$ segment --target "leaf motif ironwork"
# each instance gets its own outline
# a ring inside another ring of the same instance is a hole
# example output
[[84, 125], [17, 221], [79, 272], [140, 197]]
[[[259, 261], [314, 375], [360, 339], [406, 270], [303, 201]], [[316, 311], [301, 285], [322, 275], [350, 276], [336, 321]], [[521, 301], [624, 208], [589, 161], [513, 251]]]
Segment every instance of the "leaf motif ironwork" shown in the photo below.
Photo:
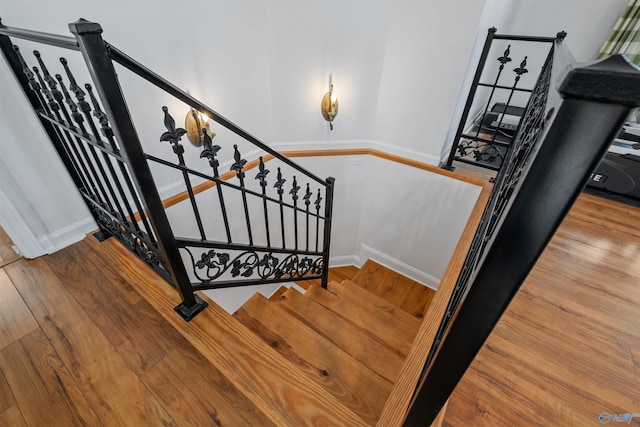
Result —
[[283, 195], [284, 190], [283, 186], [286, 181], [282, 176], [281, 168], [279, 167], [278, 166], [277, 180], [274, 184], [274, 188], [276, 188], [279, 195]]
[[167, 130], [160, 137], [160, 142], [168, 142], [172, 145], [174, 153], [179, 156], [180, 164], [184, 163], [183, 162], [182, 154], [184, 153], [184, 148], [179, 142], [182, 136], [186, 134], [186, 130], [182, 128], [176, 128], [175, 121], [168, 111], [167, 107], [163, 105], [162, 110], [164, 113], [164, 124]]
[[219, 166], [219, 162], [216, 157], [218, 152], [221, 148], [219, 145], [214, 145], [212, 139], [209, 135], [206, 129], [202, 129], [203, 134], [202, 138], [203, 140], [203, 150], [200, 155], [200, 158], [208, 158], [211, 167], [216, 168]]
[[316, 210], [319, 211], [321, 206], [321, 202], [323, 198], [322, 198], [320, 189], [318, 189], [317, 196], [317, 197], [314, 203]]
[[244, 175], [243, 169], [245, 165], [247, 162], [247, 160], [241, 158], [241, 155], [238, 149], [237, 145], [234, 145], [234, 158], [235, 162], [231, 165], [230, 170], [235, 170], [236, 172], [236, 176], [240, 179], [244, 178], [245, 174]]
[[232, 278], [246, 278], [255, 277], [255, 280], [261, 280], [299, 278], [309, 275], [317, 276], [322, 274], [324, 268], [322, 255], [304, 256], [294, 253], [287, 254], [281, 259], [270, 252], [250, 251], [244, 251], [232, 258], [230, 254], [212, 249], [200, 255], [200, 259], [196, 261], [189, 247], [184, 248], [191, 258], [194, 276], [204, 284], [211, 284], [226, 273], [230, 274]]
[[160, 141], [165, 141], [175, 145], [179, 144], [179, 142], [184, 134], [186, 134], [186, 130], [182, 128], [176, 128], [175, 121], [168, 111], [167, 107], [163, 105], [162, 110], [164, 113], [164, 124], [167, 130], [160, 137]]
[[304, 202], [308, 210], [308, 208], [310, 204], [310, 200], [312, 196], [312, 192], [311, 192], [309, 183], [307, 183], [306, 187], [306, 191], [304, 196], [303, 197]]
[[96, 215], [101, 226], [105, 228], [109, 233], [117, 239], [126, 247], [135, 253], [141, 259], [168, 280], [172, 282], [166, 262], [154, 251], [149, 248], [148, 243], [144, 241], [141, 237], [128, 230], [121, 222], [122, 220], [117, 213], [113, 214], [116, 218], [109, 215], [101, 209], [93, 206], [92, 210]]
[[294, 202], [294, 203], [297, 201], [298, 197], [298, 195], [297, 195], [300, 188], [297, 184], [296, 176], [293, 176], [292, 188], [291, 189], [289, 193], [291, 195]]
[[265, 166], [262, 155], [259, 159], [259, 171], [255, 178], [255, 179], [259, 179], [260, 183], [260, 186], [264, 189], [267, 185], [266, 177], [270, 171], [269, 170], [265, 168]]
[[517, 75], [518, 77], [528, 72], [529, 71], [525, 68], [527, 64], [527, 56], [525, 56], [519, 67], [514, 69], [514, 71]]
[[498, 60], [501, 64], [501, 69], [503, 65], [513, 60], [509, 57], [510, 53], [510, 49], [511, 45], [508, 45], [508, 46], [505, 51], [504, 50], [503, 56], [499, 57]]

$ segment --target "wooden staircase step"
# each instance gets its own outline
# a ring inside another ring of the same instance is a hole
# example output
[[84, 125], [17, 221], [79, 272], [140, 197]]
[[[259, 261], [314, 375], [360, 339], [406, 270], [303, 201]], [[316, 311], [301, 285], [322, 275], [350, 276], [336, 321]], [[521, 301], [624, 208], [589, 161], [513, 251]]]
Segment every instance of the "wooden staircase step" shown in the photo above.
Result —
[[323, 387], [364, 420], [374, 426], [392, 387], [392, 383], [373, 372], [325, 338], [308, 327], [277, 304], [273, 303], [258, 293], [237, 310], [234, 316], [269, 345], [307, 374], [310, 378]]
[[268, 299], [271, 301], [277, 301], [288, 289], [288, 287], [284, 286], [280, 286]]
[[406, 357], [422, 321], [391, 305], [384, 300], [345, 280], [342, 284], [330, 282], [328, 286], [329, 292], [320, 292], [321, 288], [312, 287], [306, 292], [305, 296], [313, 298], [322, 305], [361, 327], [370, 331], [402, 355]]
[[[340, 267], [332, 267], [329, 269], [328, 278], [329, 281], [334, 281], [341, 282], [344, 280], [350, 279], [356, 275], [360, 271], [357, 267], [353, 266], [342, 266]], [[311, 280], [305, 280], [296, 282], [297, 285], [306, 290], [313, 285], [321, 286], [322, 282], [321, 279], [313, 279]]]
[[326, 338], [367, 367], [389, 381], [394, 382], [403, 364], [404, 357], [393, 351], [385, 344], [368, 334], [366, 330], [352, 323], [310, 298], [306, 298], [300, 293], [294, 289], [289, 289], [278, 302], [281, 306], [319, 334]]
[[351, 280], [355, 284], [384, 299], [395, 306], [418, 318], [422, 318], [434, 295], [435, 291], [423, 285], [371, 260], [367, 260], [361, 269]]
[[316, 426], [320, 425], [355, 426], [367, 426], [364, 421], [304, 373], [216, 304], [202, 295], [210, 306], [188, 323], [172, 311], [178, 299], [173, 289], [141, 261], [130, 255], [127, 249], [113, 239], [107, 239], [102, 245], [104, 252], [111, 255], [115, 261], [128, 268], [126, 272], [138, 285], [138, 292], [151, 303], [155, 309], [239, 390], [246, 396], [277, 426]]

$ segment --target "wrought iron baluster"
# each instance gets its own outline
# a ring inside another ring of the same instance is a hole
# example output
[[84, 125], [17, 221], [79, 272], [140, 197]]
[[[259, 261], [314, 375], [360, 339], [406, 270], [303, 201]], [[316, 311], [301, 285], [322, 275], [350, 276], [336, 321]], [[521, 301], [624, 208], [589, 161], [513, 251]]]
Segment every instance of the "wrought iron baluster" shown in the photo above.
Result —
[[[88, 194], [100, 205], [105, 206], [104, 197], [104, 189], [100, 187], [99, 182], [96, 184], [97, 180], [94, 180], [94, 176], [90, 170], [91, 164], [88, 155], [84, 149], [82, 142], [77, 136], [73, 136], [65, 130], [62, 132], [67, 136], [69, 145], [72, 149], [85, 175], [87, 182], [91, 185], [92, 194]], [[55, 103], [56, 107], [52, 110], [60, 122], [64, 122], [58, 113], [58, 109], [65, 113], [65, 117], [69, 120], [65, 123], [71, 128], [75, 130], [75, 126], [72, 125], [68, 116], [65, 105], [62, 103]], [[44, 83], [37, 67], [32, 67], [41, 84], [42, 90], [43, 93], [48, 94], [47, 99], [52, 96]]]
[[[504, 109], [504, 111], [500, 118], [496, 127], [498, 129], [493, 134], [491, 139], [492, 143], [495, 139], [509, 107], [517, 86], [522, 74], [524, 74], [529, 71], [525, 68], [527, 63], [527, 56], [525, 56], [519, 67], [513, 70], [516, 74], [513, 85], [512, 86], [506, 103]], [[509, 139], [513, 141], [513, 137]]]
[[216, 156], [221, 147], [212, 143], [212, 137], [208, 135], [207, 130], [203, 128], [202, 130], [203, 134], [203, 151], [200, 155], [200, 158], [207, 157], [214, 173], [213, 177], [215, 181], [223, 219], [228, 242], [231, 243], [232, 241], [226, 208], [221, 185], [220, 182], [219, 169], [218, 171], [219, 162], [216, 158]]
[[292, 195], [293, 204], [294, 224], [294, 231], [295, 247], [294, 245], [295, 250], [298, 250], [298, 213], [297, 204], [298, 196], [297, 194], [300, 188], [297, 184], [296, 176], [293, 176], [292, 188], [289, 193]]
[[[42, 87], [44, 83], [40, 75], [38, 73], [38, 81], [36, 81], [34, 72], [30, 70], [23, 57], [18, 46], [12, 45], [13, 48], [22, 66], [22, 70], [29, 82], [30, 87], [39, 99], [40, 103], [44, 109], [44, 113], [50, 117], [53, 117], [50, 107], [43, 97], [48, 91]], [[75, 158], [71, 153], [69, 147], [73, 147], [72, 139], [68, 132], [63, 133], [59, 127], [54, 126], [55, 132], [67, 157], [73, 166], [75, 173], [82, 186], [79, 190], [84, 190], [88, 195], [91, 189], [85, 177], [82, 173]], [[61, 99], [61, 95], [59, 91], [55, 91], [52, 95], [55, 101], [51, 104], [55, 107], [54, 111], [58, 121], [62, 123], [63, 121], [60, 116], [59, 111]], [[34, 67], [34, 71], [38, 71], [37, 67]], [[60, 98], [56, 98], [59, 94]], [[94, 187], [94, 192], [97, 192]]]
[[267, 184], [266, 177], [270, 171], [265, 168], [262, 155], [259, 159], [259, 171], [255, 178], [255, 179], [259, 179], [261, 188], [262, 189], [263, 207], [265, 220], [266, 236], [267, 242], [267, 246], [271, 247], [270, 239], [270, 235], [268, 213], [267, 209], [266, 188]]
[[[115, 206], [123, 221], [127, 219], [118, 197], [112, 187], [111, 182], [115, 183], [121, 198], [126, 201], [126, 197], [123, 195], [123, 191], [107, 152], [102, 152], [103, 159], [109, 171], [110, 175], [106, 175], [97, 156], [94, 157], [104, 176], [105, 183], [113, 200]], [[97, 144], [104, 148], [104, 144], [95, 125], [91, 116], [91, 107], [89, 103], [84, 100], [84, 93], [76, 84], [75, 93], [79, 107], [91, 129]], [[63, 96], [56, 86], [56, 80], [49, 73], [39, 54], [36, 54], [37, 50], [35, 53], [43, 71], [45, 80], [49, 86], [56, 99], [61, 101]], [[55, 77], [62, 79], [59, 74]]]
[[303, 197], [306, 208], [306, 249], [308, 252], [309, 248], [309, 211], [310, 201], [312, 194], [310, 190], [310, 186], [307, 182], [306, 191], [304, 197]]
[[[101, 128], [102, 134], [108, 139], [112, 152], [117, 155], [121, 155], [119, 149], [115, 141], [113, 131], [109, 125], [109, 121], [106, 115], [102, 110], [93, 92], [93, 87], [89, 84], [84, 84], [94, 107], [93, 115], [97, 118], [102, 127]], [[143, 209], [125, 166], [121, 161], [116, 160], [130, 195], [133, 200], [140, 218], [150, 239], [155, 243], [155, 238], [152, 232], [145, 213]], [[136, 231], [141, 231], [135, 218], [135, 214], [132, 209], [129, 202], [126, 193], [122, 193], [124, 202], [130, 217], [130, 221]], [[119, 184], [119, 180], [115, 179], [115, 182]]]
[[[91, 182], [94, 182], [98, 189], [100, 194], [102, 195], [102, 200], [98, 199], [101, 205], [106, 205], [110, 212], [114, 210], [108, 199], [106, 192], [100, 180], [89, 155], [92, 147], [88, 151], [84, 144], [78, 136], [73, 136], [76, 144], [83, 156]], [[76, 129], [71, 120], [80, 125], [83, 121], [82, 114], [78, 113], [78, 108], [76, 104], [73, 100], [63, 81], [61, 75], [58, 80], [66, 102], [71, 111], [70, 115], [66, 106], [62, 105], [62, 109], [68, 119], [68, 126]], [[87, 134], [83, 127], [80, 127], [79, 130], [83, 135]], [[95, 152], [91, 151], [95, 158], [96, 157]]]
[[[70, 82], [69, 91], [73, 92], [77, 99], [78, 103], [70, 104], [72, 111], [72, 116], [77, 124], [83, 135], [90, 137], [84, 125], [84, 119], [83, 114], [93, 124], [90, 114], [90, 105], [85, 99], [85, 93], [77, 83], [75, 78], [68, 65], [66, 58], [59, 58], [65, 70]], [[125, 216], [120, 205], [108, 175], [104, 170], [104, 166], [98, 155], [98, 150], [92, 144], [87, 144], [90, 152], [97, 168], [100, 173], [96, 178], [99, 183], [101, 178], [105, 185], [109, 194], [113, 200], [112, 204], [108, 196], [106, 198], [106, 202], [112, 213], [116, 210], [113, 205], [115, 204], [118, 211], [122, 216], [123, 221]], [[108, 158], [105, 159], [108, 164]], [[78, 111], [82, 111], [82, 114]]]
[[[127, 222], [127, 217], [120, 203], [121, 199], [126, 208], [130, 219], [130, 223], [135, 224], [135, 217], [127, 200], [127, 197], [113, 166], [111, 157], [107, 153], [103, 151], [102, 156], [105, 164], [109, 172], [107, 182], [113, 182], [118, 192], [117, 194], [114, 193], [113, 188], [109, 185], [110, 192], [116, 206], [121, 216], [122, 221]], [[105, 145], [95, 124], [91, 112], [91, 107], [89, 103], [84, 100], [84, 93], [80, 90], [76, 92], [76, 97], [79, 102], [80, 108], [84, 115], [93, 135], [94, 135], [96, 142], [100, 147], [105, 148]], [[136, 223], [135, 228], [139, 231]]]
[[34, 74], [26, 63], [26, 62], [18, 46], [16, 45], [11, 45], [16, 54], [21, 64], [23, 72], [28, 79], [29, 85], [34, 92], [37, 96], [39, 100], [47, 115], [51, 116], [51, 112], [45, 100], [42, 96], [44, 92], [41, 92], [42, 89], [40, 84], [35, 80]]
[[[178, 156], [179, 165], [185, 166], [183, 152], [184, 154], [184, 147], [179, 142], [181, 138], [186, 132], [186, 130], [182, 128], [176, 128], [174, 119], [168, 112], [168, 108], [164, 105], [162, 109], [164, 113], [164, 124], [168, 131], [161, 134], [160, 141], [168, 141], [172, 146], [174, 153]], [[202, 240], [206, 240], [206, 236], [204, 230], [193, 190], [188, 172], [183, 169], [182, 173], [197, 224]]]
[[511, 45], [508, 45], [507, 49], [504, 51], [503, 55], [496, 60], [501, 63], [495, 80], [492, 86], [490, 94], [476, 131], [475, 137], [478, 137], [481, 129], [481, 125], [483, 124], [490, 105], [492, 100], [502, 72], [506, 63], [510, 62], [512, 59], [509, 57], [510, 53], [510, 49]]
[[316, 241], [315, 248], [316, 252], [318, 251], [319, 241], [319, 228], [320, 210], [322, 198], [321, 195], [321, 191], [322, 190], [318, 189], [317, 197], [314, 203], [316, 210]]
[[[39, 83], [36, 82], [33, 74], [26, 65], [17, 48], [13, 44], [7, 34], [0, 34], [0, 52], [5, 59], [8, 66], [22, 90], [54, 148], [68, 172], [76, 188], [80, 193], [85, 204], [98, 223], [98, 216], [90, 209], [94, 206], [89, 195], [90, 190], [81, 176], [77, 165], [72, 159], [69, 153], [69, 148], [62, 132], [61, 126], [55, 122], [47, 104], [43, 100]], [[0, 29], [4, 30], [8, 29], [0, 23]], [[30, 73], [25, 74], [25, 68]], [[100, 224], [100, 230], [105, 231]]]
[[238, 178], [240, 182], [241, 192], [246, 222], [249, 240], [249, 244], [253, 246], [253, 241], [251, 229], [250, 218], [249, 214], [244, 182], [244, 177], [245, 175], [243, 170], [244, 166], [247, 162], [245, 159], [242, 159], [237, 147], [237, 145], [234, 145], [234, 157], [235, 163], [231, 166], [230, 170], [235, 170]]
[[277, 182], [274, 184], [274, 188], [277, 188], [277, 192], [279, 196], [280, 223], [281, 225], [282, 247], [284, 250], [286, 246], [285, 233], [284, 221], [283, 198], [283, 193], [284, 191], [283, 186], [286, 181], [282, 176], [280, 167], [278, 167]]
[[[48, 116], [53, 118], [50, 107], [53, 107], [56, 116], [59, 122], [63, 122], [59, 112], [60, 104], [53, 99], [53, 95], [48, 91], [39, 73], [37, 67], [33, 67], [33, 73], [29, 68], [18, 46], [13, 45], [13, 48], [22, 66], [22, 71], [29, 81], [29, 85], [36, 95], [45, 112]], [[72, 164], [84, 190], [88, 193], [93, 189], [94, 194], [98, 194], [94, 184], [90, 188], [85, 177], [81, 173], [75, 158], [69, 151], [69, 146], [73, 147], [73, 143], [71, 137], [68, 132], [64, 131], [65, 139], [62, 132], [57, 126], [54, 126], [55, 131], [69, 160]], [[47, 102], [42, 94], [47, 95]], [[34, 79], [37, 74], [38, 80]]]

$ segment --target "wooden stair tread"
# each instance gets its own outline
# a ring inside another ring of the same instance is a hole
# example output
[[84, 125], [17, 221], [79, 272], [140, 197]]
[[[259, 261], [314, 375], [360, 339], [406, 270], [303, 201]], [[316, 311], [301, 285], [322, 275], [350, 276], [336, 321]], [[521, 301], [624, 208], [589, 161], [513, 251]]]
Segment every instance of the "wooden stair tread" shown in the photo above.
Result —
[[[387, 346], [402, 357], [406, 357], [420, 325], [419, 319], [409, 319], [415, 322], [407, 322], [395, 317], [393, 312], [384, 311], [371, 304], [367, 304], [367, 300], [363, 298], [348, 297], [342, 294], [337, 295], [320, 287], [312, 286], [304, 294], [306, 298], [310, 298], [341, 317], [358, 326]], [[398, 308], [395, 312], [402, 312]], [[403, 312], [406, 316], [411, 317]]]
[[368, 423], [375, 424], [392, 386], [391, 382], [386, 380], [363, 365], [328, 340], [309, 328], [299, 320], [258, 293], [237, 310], [234, 316], [263, 340], [337, 398], [346, 406]]
[[384, 299], [393, 305], [420, 319], [424, 314], [432, 299], [435, 291], [410, 279], [371, 260], [367, 260], [361, 269], [351, 280], [355, 284]]
[[343, 296], [349, 299], [356, 300], [359, 304], [370, 305], [383, 312], [391, 315], [400, 321], [417, 330], [422, 322], [422, 320], [391, 304], [384, 299], [355, 284], [348, 279], [340, 283], [336, 282], [329, 282], [328, 289], [335, 294]]
[[277, 426], [303, 426], [334, 425], [367, 426], [364, 421], [300, 370], [216, 304], [202, 295], [210, 306], [188, 323], [174, 313], [173, 308], [177, 302], [175, 291], [141, 261], [131, 256], [125, 248], [112, 238], [102, 243], [105, 252], [109, 252], [121, 264], [130, 266], [127, 272], [133, 278], [139, 277], [138, 290], [171, 325], [179, 332], [211, 363], [222, 373], [268, 417]]
[[[359, 271], [358, 267], [352, 266], [342, 266], [340, 267], [332, 267], [329, 269], [328, 278], [329, 281], [335, 281], [340, 282], [344, 280], [350, 279], [356, 275]], [[297, 285], [306, 290], [313, 285], [321, 286], [323, 280], [319, 279], [313, 279], [311, 280], [305, 280], [296, 282]]]
[[367, 334], [365, 330], [346, 320], [327, 308], [321, 305], [310, 298], [306, 298], [300, 293], [291, 287], [281, 298], [277, 303], [316, 332], [326, 338], [367, 367], [389, 381], [394, 382], [397, 375], [403, 364], [404, 358], [397, 353], [391, 350], [388, 346]]
[[288, 287], [284, 286], [280, 286], [268, 299], [271, 301], [277, 301], [288, 289]]

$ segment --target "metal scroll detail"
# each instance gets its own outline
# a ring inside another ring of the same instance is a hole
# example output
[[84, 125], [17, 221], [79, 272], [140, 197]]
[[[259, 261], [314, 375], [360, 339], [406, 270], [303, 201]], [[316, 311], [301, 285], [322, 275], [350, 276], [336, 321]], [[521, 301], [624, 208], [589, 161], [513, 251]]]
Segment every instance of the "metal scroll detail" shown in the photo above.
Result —
[[101, 225], [105, 227], [108, 231], [124, 245], [136, 254], [142, 260], [151, 267], [166, 280], [171, 283], [173, 282], [165, 261], [157, 252], [157, 249], [150, 246], [148, 242], [144, 240], [134, 233], [128, 230], [119, 220], [115, 219], [102, 210], [94, 208], [94, 212], [100, 220]]
[[[294, 174], [287, 195], [282, 169], [278, 166], [274, 183], [269, 182], [270, 171], [265, 163], [270, 159], [261, 156], [250, 162], [243, 158], [237, 144], [233, 145], [232, 159], [229, 170], [235, 174], [235, 180], [225, 180], [220, 177], [219, 169], [221, 164], [218, 156], [224, 151], [219, 144], [215, 146], [207, 130], [203, 130], [203, 145], [199, 157], [207, 160], [213, 171], [213, 176], [190, 168], [185, 162], [184, 148], [179, 142], [185, 131], [177, 126], [167, 107], [163, 107], [165, 131], [159, 140], [169, 142], [178, 158], [177, 163], [147, 156], [149, 160], [180, 171], [183, 177], [200, 236], [177, 237], [176, 241], [194, 289], [203, 289], [294, 280], [321, 279], [325, 276], [326, 254], [324, 244], [325, 235], [320, 233], [320, 227], [327, 225], [325, 198], [320, 187], [316, 191], [309, 182], [299, 183]], [[216, 189], [206, 196], [213, 197], [215, 210], [199, 210], [191, 180], [193, 176], [209, 181]], [[230, 203], [238, 204], [238, 218], [233, 218], [235, 229], [230, 226], [225, 198], [228, 194]], [[227, 242], [218, 239], [223, 236], [221, 226], [210, 221], [219, 219], [218, 206], [224, 223], [224, 232]], [[247, 171], [257, 165], [255, 180], [247, 180]], [[271, 228], [280, 227], [279, 232], [273, 233]], [[204, 225], [211, 227], [206, 235]], [[258, 206], [260, 202], [262, 213], [258, 213]], [[252, 206], [257, 212], [250, 212]]]
[[323, 268], [323, 260], [321, 256], [308, 256], [296, 254], [280, 254], [284, 257], [276, 257], [272, 252], [263, 252], [250, 250], [241, 252], [234, 256], [227, 252], [223, 252], [212, 249], [201, 254], [198, 261], [189, 247], [184, 248], [190, 257], [194, 276], [205, 285], [209, 284], [215, 280], [221, 278], [226, 274], [233, 278], [254, 278], [260, 280], [298, 279], [307, 276], [318, 276], [322, 274]]
[[[483, 255], [493, 236], [500, 219], [504, 213], [517, 185], [528, 166], [542, 134], [546, 123], [552, 114], [554, 108], [549, 108], [547, 102], [551, 80], [554, 49], [549, 53], [529, 101], [518, 132], [515, 137], [512, 148], [509, 152], [503, 166], [498, 173], [495, 184], [457, 281], [443, 318], [437, 332], [426, 362], [425, 369], [430, 365], [457, 309], [463, 300], [469, 288], [473, 274], [479, 266]], [[522, 63], [520, 68], [524, 69], [526, 63]]]

